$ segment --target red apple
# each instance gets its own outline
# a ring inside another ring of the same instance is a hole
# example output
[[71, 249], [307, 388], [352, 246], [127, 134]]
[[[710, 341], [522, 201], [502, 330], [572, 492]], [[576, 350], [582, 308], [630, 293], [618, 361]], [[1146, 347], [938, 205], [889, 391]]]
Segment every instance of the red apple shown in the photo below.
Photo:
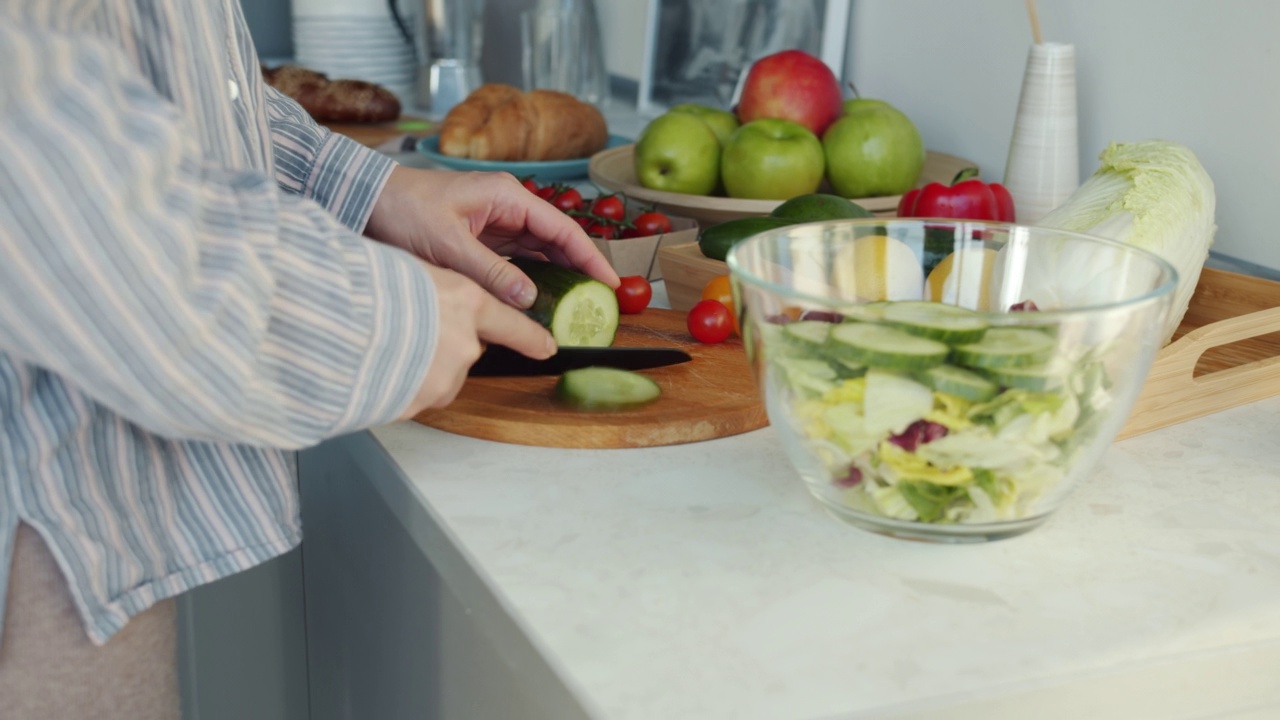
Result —
[[786, 50], [759, 59], [750, 67], [737, 108], [738, 119], [744, 124], [760, 118], [778, 118], [790, 120], [801, 124], [820, 137], [827, 127], [839, 117], [843, 109], [842, 89], [837, 78], [830, 68], [818, 58], [799, 50]]

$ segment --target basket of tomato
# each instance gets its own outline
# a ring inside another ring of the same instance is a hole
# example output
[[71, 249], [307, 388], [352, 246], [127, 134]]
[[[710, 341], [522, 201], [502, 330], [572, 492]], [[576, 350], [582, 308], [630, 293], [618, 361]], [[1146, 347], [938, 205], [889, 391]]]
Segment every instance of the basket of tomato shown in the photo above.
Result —
[[661, 265], [656, 261], [659, 248], [696, 240], [698, 227], [694, 219], [669, 215], [619, 193], [584, 196], [581, 190], [570, 185], [553, 183], [541, 185], [532, 179], [524, 179], [523, 183], [526, 188], [572, 217], [580, 224], [620, 276], [640, 276], [651, 282], [662, 279]]

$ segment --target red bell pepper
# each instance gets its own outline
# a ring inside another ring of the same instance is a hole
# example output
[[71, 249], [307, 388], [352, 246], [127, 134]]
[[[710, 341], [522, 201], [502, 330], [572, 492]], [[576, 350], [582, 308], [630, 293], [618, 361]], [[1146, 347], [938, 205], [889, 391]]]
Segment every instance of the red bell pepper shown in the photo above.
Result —
[[997, 183], [985, 183], [976, 177], [978, 172], [976, 168], [967, 168], [956, 175], [950, 185], [934, 182], [909, 191], [901, 197], [897, 211], [898, 217], [931, 217], [1014, 222], [1016, 218], [1013, 199], [1007, 188]]

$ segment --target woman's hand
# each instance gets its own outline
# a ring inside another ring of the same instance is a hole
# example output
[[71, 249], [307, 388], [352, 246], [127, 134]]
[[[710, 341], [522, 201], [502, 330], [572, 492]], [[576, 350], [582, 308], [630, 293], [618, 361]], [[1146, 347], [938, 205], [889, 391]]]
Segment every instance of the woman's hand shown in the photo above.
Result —
[[537, 359], [547, 358], [556, 352], [556, 344], [548, 331], [518, 310], [502, 302], [470, 279], [456, 272], [423, 262], [423, 266], [431, 276], [435, 286], [439, 316], [435, 351], [423, 382], [413, 400], [402, 414], [400, 419], [410, 419], [425, 409], [445, 407], [456, 397], [466, 378], [468, 370], [482, 352], [486, 343], [495, 342]]
[[394, 169], [370, 216], [365, 232], [368, 236], [406, 250], [439, 267], [452, 269], [474, 280], [498, 298], [518, 308], [528, 308], [537, 293], [531, 281], [501, 256], [519, 255], [541, 257], [581, 271], [617, 288], [619, 277], [578, 224], [562, 212], [526, 190], [513, 176], [505, 173], [464, 173], [415, 169], [401, 166]]

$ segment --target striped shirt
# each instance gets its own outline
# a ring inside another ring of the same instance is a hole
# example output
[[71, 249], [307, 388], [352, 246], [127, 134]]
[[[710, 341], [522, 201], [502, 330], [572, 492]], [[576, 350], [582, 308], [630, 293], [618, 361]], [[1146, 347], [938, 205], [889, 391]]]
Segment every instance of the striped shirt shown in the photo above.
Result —
[[136, 614], [157, 601], [279, 555], [300, 542], [299, 506], [291, 450], [392, 420], [404, 410], [425, 374], [435, 343], [435, 288], [416, 259], [359, 235], [393, 164], [389, 159], [319, 127], [294, 103], [264, 85], [238, 0], [0, 0], [0, 604], [4, 600], [16, 527], [26, 522], [42, 535], [64, 572], [92, 642], [102, 644]]

